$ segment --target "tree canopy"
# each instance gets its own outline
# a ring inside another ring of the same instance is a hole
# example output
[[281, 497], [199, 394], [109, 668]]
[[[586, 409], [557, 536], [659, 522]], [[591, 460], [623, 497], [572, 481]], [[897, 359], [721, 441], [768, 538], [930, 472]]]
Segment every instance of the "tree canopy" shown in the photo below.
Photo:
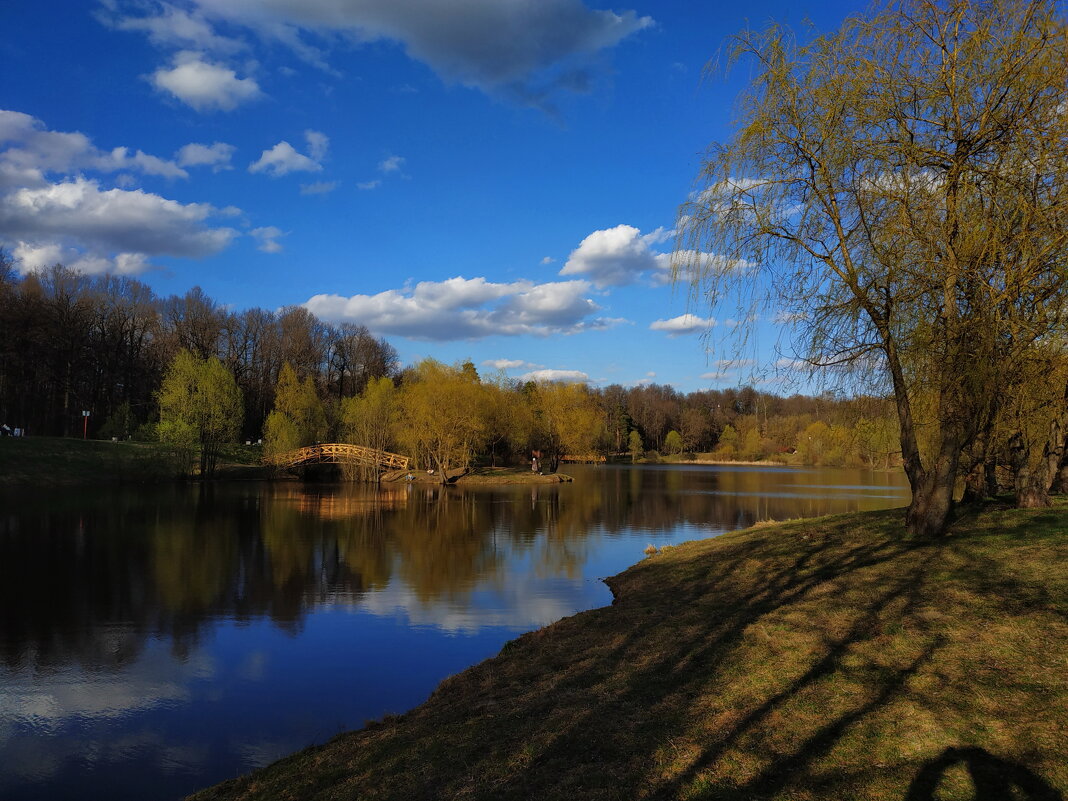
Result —
[[158, 431], [161, 441], [171, 443], [192, 453], [199, 453], [200, 474], [208, 477], [214, 473], [220, 448], [223, 444], [234, 441], [241, 427], [242, 411], [241, 393], [232, 375], [217, 357], [201, 358], [187, 350], [181, 350], [175, 357], [164, 377], [159, 393], [160, 417]]
[[740, 298], [753, 305], [771, 301], [798, 326], [801, 350], [810, 363], [881, 376], [896, 399], [902, 458], [913, 490], [907, 525], [913, 534], [938, 535], [949, 519], [961, 455], [1005, 401], [1004, 385], [1013, 382], [1038, 348], [1064, 350], [1068, 253], [1068, 116], [1065, 112], [1068, 54], [1065, 20], [1051, 0], [946, 0], [939, 2], [896, 2], [846, 21], [838, 31], [802, 45], [778, 25], [737, 36], [733, 56], [753, 61], [756, 76], [741, 98], [741, 120], [731, 140], [711, 146], [696, 191], [680, 212], [676, 275], [689, 280], [695, 297], [711, 303]]

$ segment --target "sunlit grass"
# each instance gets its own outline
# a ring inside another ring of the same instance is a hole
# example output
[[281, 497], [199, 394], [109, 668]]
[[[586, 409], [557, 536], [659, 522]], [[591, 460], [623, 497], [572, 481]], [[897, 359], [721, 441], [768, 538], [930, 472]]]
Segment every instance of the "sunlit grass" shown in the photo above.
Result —
[[305, 751], [260, 772], [204, 792], [197, 799], [407, 799], [411, 798], [544, 799], [882, 799], [900, 801], [968, 799], [979, 797], [1058, 799], [1068, 790], [1068, 762], [1064, 759], [1068, 714], [1068, 505], [1062, 500], [1054, 509], [1031, 511], [992, 508], [967, 514], [941, 543], [906, 540], [901, 511], [866, 513], [769, 525], [660, 551], [609, 582], [618, 597], [613, 606], [577, 615], [510, 642], [501, 655], [444, 682], [426, 704], [402, 716]]

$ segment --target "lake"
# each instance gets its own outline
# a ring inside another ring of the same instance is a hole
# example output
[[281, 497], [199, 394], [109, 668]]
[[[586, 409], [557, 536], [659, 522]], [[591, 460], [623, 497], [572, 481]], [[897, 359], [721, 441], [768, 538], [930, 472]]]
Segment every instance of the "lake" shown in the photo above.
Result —
[[0, 493], [0, 799], [168, 801], [424, 701], [440, 680], [497, 653], [507, 640], [565, 616], [612, 602], [602, 580], [643, 558], [643, 549], [716, 535], [764, 520], [903, 506], [910, 496], [902, 473], [739, 466], [565, 466], [574, 484], [460, 488], [273, 483], [57, 489]]

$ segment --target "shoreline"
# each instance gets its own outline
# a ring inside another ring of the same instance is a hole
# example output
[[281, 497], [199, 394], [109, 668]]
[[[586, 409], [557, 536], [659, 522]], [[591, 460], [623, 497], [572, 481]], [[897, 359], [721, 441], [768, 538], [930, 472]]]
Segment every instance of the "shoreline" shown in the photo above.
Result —
[[1068, 767], [1062, 759], [1063, 732], [1068, 723], [1068, 570], [1068, 499], [1060, 498], [1053, 509], [1017, 510], [992, 505], [964, 512], [948, 538], [934, 542], [909, 541], [902, 536], [902, 510], [850, 514], [767, 525], [663, 549], [606, 581], [613, 594], [612, 605], [579, 613], [509, 641], [498, 655], [443, 681], [425, 703], [190, 796], [191, 801], [391, 799], [608, 799], [631, 798], [786, 799], [853, 798], [900, 801], [922, 780], [936, 787], [948, 769], [965, 758], [978, 783], [986, 769], [1049, 791], [1039, 799], [1068, 791]]

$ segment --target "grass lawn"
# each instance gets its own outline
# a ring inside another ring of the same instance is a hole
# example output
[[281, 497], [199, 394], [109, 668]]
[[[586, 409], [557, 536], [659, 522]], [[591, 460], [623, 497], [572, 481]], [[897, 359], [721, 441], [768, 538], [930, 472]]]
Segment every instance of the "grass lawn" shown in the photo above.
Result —
[[[118, 442], [51, 437], [0, 437], [0, 486], [30, 484], [45, 486], [113, 482], [157, 482], [174, 480], [179, 477], [173, 449], [160, 443]], [[219, 477], [252, 477], [261, 475], [259, 448], [234, 445], [227, 447], [220, 460]]]
[[575, 615], [509, 643], [498, 655], [444, 682], [425, 704], [196, 795], [197, 801], [249, 799], [718, 799], [875, 799], [917, 801], [960, 799], [1062, 799], [1068, 790], [1068, 506], [1063, 498], [1054, 509], [1021, 511], [994, 507], [965, 513], [944, 542], [911, 542], [902, 537], [903, 511], [855, 514], [769, 525], [664, 550], [608, 581], [617, 597], [612, 606]]

